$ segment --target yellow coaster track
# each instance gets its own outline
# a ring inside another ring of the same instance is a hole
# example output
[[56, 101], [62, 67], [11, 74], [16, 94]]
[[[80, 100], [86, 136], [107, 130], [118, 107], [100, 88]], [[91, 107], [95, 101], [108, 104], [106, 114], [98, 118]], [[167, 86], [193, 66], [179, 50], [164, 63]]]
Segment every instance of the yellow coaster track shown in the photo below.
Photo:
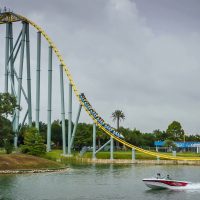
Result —
[[74, 92], [79, 102], [84, 108], [88, 114], [97, 126], [105, 132], [105, 133], [119, 142], [130, 148], [148, 155], [158, 157], [163, 159], [178, 160], [200, 160], [200, 157], [187, 157], [173, 156], [160, 153], [156, 152], [148, 151], [133, 145], [118, 137], [108, 130], [103, 126], [99, 122], [91, 113], [80, 98], [80, 94], [74, 82], [71, 74], [68, 67], [65, 63], [58, 49], [51, 39], [42, 28], [27, 18], [21, 15], [16, 14], [11, 12], [7, 12], [0, 16], [0, 24], [12, 22], [21, 21], [28, 23], [31, 25], [42, 34], [52, 48], [60, 62], [72, 86]]

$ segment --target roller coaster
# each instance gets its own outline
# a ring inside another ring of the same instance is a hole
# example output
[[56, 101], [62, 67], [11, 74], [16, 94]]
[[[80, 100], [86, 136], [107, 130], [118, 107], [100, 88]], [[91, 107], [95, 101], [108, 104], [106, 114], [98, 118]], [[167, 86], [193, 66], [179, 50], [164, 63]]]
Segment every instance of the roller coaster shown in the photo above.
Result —
[[[48, 77], [48, 115], [47, 138], [47, 151], [51, 149], [50, 145], [51, 137], [51, 102], [52, 60], [52, 52], [53, 50], [60, 64], [60, 69], [61, 97], [61, 109], [62, 121], [63, 143], [63, 150], [65, 155], [66, 150], [65, 135], [65, 126], [64, 122], [65, 118], [64, 106], [63, 77], [63, 69], [69, 81], [69, 114], [68, 137], [68, 153], [71, 153], [71, 148], [75, 134], [76, 129], [78, 122], [81, 109], [83, 106], [87, 113], [96, 125], [108, 135], [113, 139], [119, 142], [127, 147], [143, 153], [154, 157], [163, 159], [180, 160], [200, 160], [200, 157], [186, 157], [174, 156], [156, 152], [146, 150], [133, 145], [125, 141], [123, 135], [116, 130], [103, 120], [91, 105], [84, 94], [79, 92], [77, 88], [70, 72], [69, 67], [65, 63], [58, 49], [51, 39], [43, 29], [35, 23], [27, 18], [23, 16], [10, 11], [4, 9], [0, 14], [0, 24], [6, 24], [6, 32], [5, 65], [5, 92], [9, 92], [8, 89], [8, 83], [10, 80], [11, 88], [11, 93], [15, 95], [17, 99], [18, 104], [20, 105], [21, 96], [21, 92], [23, 93], [27, 102], [28, 108], [22, 123], [23, 125], [28, 115], [28, 124], [32, 127], [32, 118], [31, 95], [31, 89], [30, 62], [30, 56], [29, 33], [29, 24], [33, 27], [38, 31], [37, 44], [37, 72], [36, 89], [37, 87], [36, 96], [36, 127], [39, 128], [39, 102], [40, 94], [39, 96], [40, 78], [40, 62], [41, 40], [41, 35], [45, 38], [49, 45]], [[80, 105], [75, 126], [71, 136], [71, 125], [72, 117], [71, 115], [72, 111], [71, 109], [72, 99], [71, 95], [72, 89]], [[26, 45], [27, 69], [27, 95], [22, 86], [22, 78], [24, 55], [24, 51]], [[19, 35], [14, 46], [13, 47], [13, 43], [12, 22], [22, 22], [22, 30]], [[15, 138], [15, 146], [17, 146], [17, 133], [19, 130], [19, 110], [16, 110], [15, 114], [13, 118], [13, 129], [16, 133]], [[19, 52], [20, 50], [20, 62], [19, 73], [18, 75], [14, 67], [15, 60]], [[15, 89], [14, 76], [17, 80], [18, 84], [18, 90], [16, 93]]]

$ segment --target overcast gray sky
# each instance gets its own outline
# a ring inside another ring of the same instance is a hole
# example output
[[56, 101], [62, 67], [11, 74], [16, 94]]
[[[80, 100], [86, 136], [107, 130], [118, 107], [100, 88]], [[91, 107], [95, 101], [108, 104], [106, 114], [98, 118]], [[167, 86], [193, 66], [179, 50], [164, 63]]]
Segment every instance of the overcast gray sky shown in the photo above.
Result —
[[[166, 130], [167, 126], [174, 120], [179, 121], [186, 132], [193, 134], [200, 133], [200, 34], [200, 0], [194, 0], [81, 0], [44, 0], [40, 1], [14, 0], [1, 0], [0, 7], [7, 6], [17, 13], [24, 15], [38, 24], [46, 31], [56, 44], [70, 69], [76, 84], [80, 91], [85, 93], [88, 99], [99, 114], [112, 125], [115, 126], [111, 118], [111, 113], [118, 108], [125, 113], [126, 119], [121, 123], [124, 127], [135, 128], [145, 132], [151, 132], [156, 129]], [[45, 74], [47, 62], [47, 45], [43, 44], [42, 78], [42, 107], [41, 119], [46, 121], [47, 109], [45, 96], [47, 78]], [[53, 119], [60, 118], [60, 100], [57, 92], [59, 84], [57, 64], [54, 57], [54, 82]], [[3, 51], [5, 43], [4, 39], [5, 35], [4, 27], [0, 27], [0, 66], [0, 90], [3, 91], [4, 57]], [[32, 55], [35, 53], [36, 34], [32, 29], [31, 33], [32, 41]], [[81, 120], [91, 124], [90, 119], [82, 111]], [[35, 72], [35, 55], [32, 57], [33, 85]], [[74, 119], [76, 114], [78, 105], [74, 102]], [[35, 101], [33, 97], [33, 106]]]

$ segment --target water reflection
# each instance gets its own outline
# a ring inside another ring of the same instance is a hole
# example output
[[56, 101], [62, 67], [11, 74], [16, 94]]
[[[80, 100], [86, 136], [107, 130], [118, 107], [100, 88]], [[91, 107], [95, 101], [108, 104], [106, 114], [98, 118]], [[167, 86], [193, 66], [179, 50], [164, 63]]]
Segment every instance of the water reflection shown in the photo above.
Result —
[[[5, 199], [9, 200], [10, 199], [8, 195], [4, 195], [7, 194], [11, 191], [14, 186], [15, 188], [16, 180], [16, 176], [14, 175], [4, 175], [2, 176], [1, 174], [0, 179], [0, 199], [3, 199], [1, 200]], [[7, 198], [4, 197], [7, 196]], [[4, 192], [1, 192], [2, 191]]]

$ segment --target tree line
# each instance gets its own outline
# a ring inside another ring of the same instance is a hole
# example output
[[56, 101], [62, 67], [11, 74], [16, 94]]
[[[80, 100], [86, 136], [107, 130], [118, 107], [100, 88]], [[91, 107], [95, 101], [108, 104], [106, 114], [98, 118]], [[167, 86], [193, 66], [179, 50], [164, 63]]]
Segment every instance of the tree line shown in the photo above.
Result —
[[[179, 122], [175, 121], [169, 124], [168, 128], [164, 131], [158, 130], [160, 129], [155, 130], [151, 133], [144, 133], [137, 129], [133, 129], [125, 128], [119, 125], [120, 119], [124, 120], [126, 115], [120, 110], [116, 110], [112, 115], [113, 120], [117, 122], [117, 130], [124, 136], [124, 140], [136, 146], [145, 148], [146, 147], [154, 147], [154, 141], [165, 141], [171, 145], [169, 141], [200, 141], [200, 135], [197, 134], [195, 135], [186, 134], [183, 129]], [[15, 109], [20, 109], [17, 104], [15, 97], [6, 93], [0, 93], [0, 146], [5, 148], [7, 152], [11, 151], [13, 147], [13, 140], [14, 134], [12, 130], [12, 126], [11, 122], [7, 117], [13, 115]], [[18, 145], [24, 145], [23, 148], [25, 152], [30, 150], [27, 145], [38, 146], [35, 144], [40, 144], [45, 143], [47, 135], [47, 124], [43, 122], [39, 122], [39, 131], [35, 129], [30, 129], [30, 127], [26, 124], [21, 128], [18, 134], [19, 138]], [[78, 151], [84, 146], [92, 146], [93, 137], [92, 139], [93, 124], [79, 123], [77, 129], [75, 137], [73, 149]], [[53, 120], [51, 127], [52, 136], [51, 138], [53, 147], [58, 148], [62, 148], [62, 125], [60, 120]], [[96, 138], [97, 136], [97, 146], [99, 147], [106, 142], [110, 138], [102, 130], [97, 127]], [[66, 136], [68, 133], [68, 121], [66, 118], [65, 122], [66, 130]], [[45, 148], [43, 145], [33, 151], [37, 152], [39, 148], [43, 153]], [[121, 144], [117, 143], [115, 145], [117, 149], [123, 148]], [[35, 122], [33, 122], [32, 126], [35, 127]], [[72, 130], [74, 125], [72, 122]]]

